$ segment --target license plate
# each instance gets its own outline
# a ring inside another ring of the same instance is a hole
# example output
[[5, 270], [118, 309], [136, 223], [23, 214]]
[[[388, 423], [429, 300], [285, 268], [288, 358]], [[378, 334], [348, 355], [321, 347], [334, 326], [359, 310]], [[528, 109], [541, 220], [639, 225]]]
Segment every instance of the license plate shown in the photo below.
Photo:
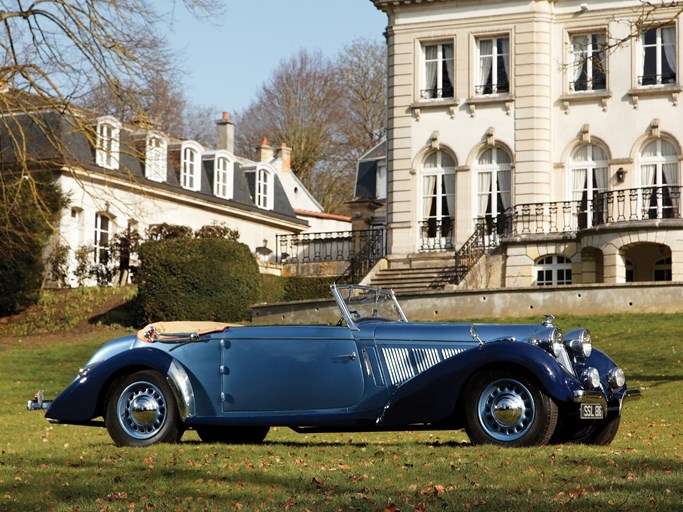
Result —
[[601, 404], [586, 403], [580, 405], [580, 419], [604, 419], [604, 410]]

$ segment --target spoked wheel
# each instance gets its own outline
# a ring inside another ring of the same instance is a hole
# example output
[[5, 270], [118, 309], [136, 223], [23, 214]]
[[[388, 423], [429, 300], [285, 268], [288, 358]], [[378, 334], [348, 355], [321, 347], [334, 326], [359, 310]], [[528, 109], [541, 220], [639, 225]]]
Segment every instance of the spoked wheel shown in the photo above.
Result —
[[269, 432], [269, 426], [204, 426], [196, 428], [198, 435], [203, 442], [212, 443], [241, 444], [258, 444], [262, 442]]
[[500, 371], [486, 371], [474, 376], [465, 390], [465, 402], [466, 430], [473, 444], [496, 444], [504, 446], [530, 446], [547, 444], [557, 425], [558, 412], [556, 404], [536, 385], [531, 380], [520, 374]]
[[112, 388], [106, 405], [105, 424], [114, 443], [119, 446], [146, 446], [161, 442], [173, 443], [179, 441], [182, 434], [175, 399], [169, 385], [161, 375], [154, 371], [141, 371], [117, 381]]

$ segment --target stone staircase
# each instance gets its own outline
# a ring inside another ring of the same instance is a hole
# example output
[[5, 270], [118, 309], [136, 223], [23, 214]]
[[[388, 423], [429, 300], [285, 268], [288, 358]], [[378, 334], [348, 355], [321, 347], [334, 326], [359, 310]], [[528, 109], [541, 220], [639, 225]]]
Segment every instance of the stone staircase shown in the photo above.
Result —
[[379, 270], [370, 278], [370, 285], [394, 290], [397, 295], [404, 295], [440, 291], [453, 287], [455, 269], [454, 262], [454, 255], [451, 251], [443, 253], [425, 253], [405, 258], [389, 257], [387, 261], [387, 268]]

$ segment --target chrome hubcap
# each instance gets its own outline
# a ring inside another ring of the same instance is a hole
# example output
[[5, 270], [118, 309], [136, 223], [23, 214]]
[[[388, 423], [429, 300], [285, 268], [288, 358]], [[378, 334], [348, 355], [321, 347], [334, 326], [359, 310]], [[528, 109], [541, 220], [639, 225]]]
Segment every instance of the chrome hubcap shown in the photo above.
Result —
[[117, 406], [119, 421], [126, 434], [136, 439], [149, 439], [158, 433], [165, 423], [167, 412], [167, 406], [165, 397], [158, 387], [148, 382], [135, 382], [128, 386], [123, 392], [119, 398]]
[[478, 402], [478, 414], [481, 426], [488, 435], [496, 440], [505, 442], [513, 441], [523, 436], [529, 429], [533, 422], [535, 411], [533, 399], [530, 391], [521, 383], [513, 379], [500, 379], [489, 384], [480, 395]]

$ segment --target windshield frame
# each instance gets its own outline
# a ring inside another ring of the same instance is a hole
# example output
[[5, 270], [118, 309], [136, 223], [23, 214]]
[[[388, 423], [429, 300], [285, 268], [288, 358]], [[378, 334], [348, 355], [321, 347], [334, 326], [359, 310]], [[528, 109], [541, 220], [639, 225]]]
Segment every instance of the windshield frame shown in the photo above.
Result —
[[343, 319], [351, 330], [359, 330], [359, 323], [371, 320], [379, 321], [404, 322], [408, 321], [395, 295], [393, 290], [361, 285], [343, 285], [331, 284], [331, 291], [339, 308]]

